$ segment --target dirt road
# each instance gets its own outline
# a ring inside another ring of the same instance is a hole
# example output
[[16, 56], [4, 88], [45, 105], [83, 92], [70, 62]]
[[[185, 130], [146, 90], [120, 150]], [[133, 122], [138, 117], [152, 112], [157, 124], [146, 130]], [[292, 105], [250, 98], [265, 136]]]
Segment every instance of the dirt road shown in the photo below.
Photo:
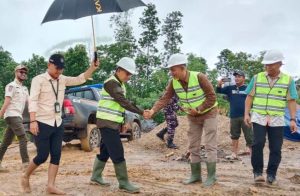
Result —
[[[180, 118], [180, 126], [177, 131], [175, 141], [180, 146], [180, 150], [172, 150], [166, 149], [164, 144], [156, 138], [155, 133], [164, 125], [161, 125], [151, 132], [143, 135], [139, 141], [129, 142], [124, 142], [125, 152], [130, 180], [141, 186], [141, 191], [140, 195], [299, 195], [300, 189], [300, 182], [295, 174], [300, 174], [300, 143], [295, 143], [284, 140], [283, 156], [278, 175], [279, 187], [270, 187], [264, 186], [258, 187], [253, 184], [253, 180], [249, 156], [242, 156], [240, 161], [231, 162], [225, 161], [221, 152], [219, 157], [217, 167], [218, 183], [211, 188], [203, 188], [200, 183], [185, 186], [179, 183], [189, 175], [189, 166], [187, 162], [175, 160], [186, 150], [186, 138], [184, 130], [188, 129], [184, 118]], [[57, 179], [57, 185], [70, 195], [128, 195], [119, 191], [116, 180], [112, 163], [109, 161], [104, 171], [104, 178], [113, 184], [109, 187], [102, 187], [88, 184], [91, 174], [93, 161], [97, 150], [88, 153], [80, 150], [80, 144], [75, 142], [71, 144], [65, 144], [63, 148], [61, 165]], [[5, 195], [24, 195], [21, 191], [19, 182], [21, 173], [19, 153], [17, 144], [13, 144], [7, 153], [4, 159], [3, 164], [9, 171], [0, 174], [0, 196]], [[43, 164], [31, 178], [32, 194], [27, 195], [45, 195], [45, 188], [47, 181], [47, 168], [48, 164]], [[228, 126], [228, 119], [224, 117], [220, 117], [219, 122], [219, 151], [225, 153], [229, 153], [230, 145], [229, 133], [225, 127]], [[29, 151], [32, 158], [35, 153], [35, 148], [33, 144], [29, 144]], [[206, 169], [203, 163], [202, 176], [205, 181], [206, 176]]]

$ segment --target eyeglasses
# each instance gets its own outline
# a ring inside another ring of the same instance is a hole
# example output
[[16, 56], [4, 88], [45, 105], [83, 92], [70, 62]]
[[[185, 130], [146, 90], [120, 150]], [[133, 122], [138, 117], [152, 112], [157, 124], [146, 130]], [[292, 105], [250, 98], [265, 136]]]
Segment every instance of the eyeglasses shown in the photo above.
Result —
[[19, 71], [20, 74], [24, 74], [27, 75], [27, 72], [25, 71]]

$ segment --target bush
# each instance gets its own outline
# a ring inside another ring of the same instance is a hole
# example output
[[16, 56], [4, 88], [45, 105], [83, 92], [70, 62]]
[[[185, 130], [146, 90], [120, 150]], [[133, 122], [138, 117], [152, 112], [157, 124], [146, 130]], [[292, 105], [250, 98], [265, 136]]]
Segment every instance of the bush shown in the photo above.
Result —
[[219, 111], [220, 114], [228, 116], [229, 114], [229, 102], [225, 99], [227, 98], [226, 95], [217, 94], [217, 98]]
[[0, 141], [2, 142], [4, 132], [6, 128], [6, 124], [4, 120], [5, 119], [0, 119]]

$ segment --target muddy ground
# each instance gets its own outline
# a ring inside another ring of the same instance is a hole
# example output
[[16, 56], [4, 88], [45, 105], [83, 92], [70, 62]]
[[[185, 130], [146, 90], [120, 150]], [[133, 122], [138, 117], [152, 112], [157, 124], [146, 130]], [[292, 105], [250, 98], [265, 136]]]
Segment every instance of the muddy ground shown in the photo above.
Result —
[[[181, 147], [177, 150], [171, 150], [166, 148], [164, 143], [157, 139], [155, 135], [165, 124], [160, 125], [150, 132], [143, 134], [141, 139], [131, 142], [124, 141], [124, 145], [130, 180], [141, 186], [141, 191], [140, 195], [299, 195], [300, 191], [300, 143], [291, 142], [286, 140], [284, 142], [282, 161], [278, 173], [278, 179], [279, 185], [276, 187], [269, 187], [265, 185], [259, 186], [254, 185], [251, 170], [250, 159], [249, 155], [240, 156], [240, 160], [232, 162], [225, 159], [224, 156], [230, 153], [229, 121], [227, 117], [219, 116], [218, 144], [218, 160], [217, 169], [218, 183], [211, 188], [203, 188], [200, 183], [189, 185], [184, 185], [179, 183], [189, 175], [190, 171], [188, 163], [180, 158], [186, 151], [187, 141], [185, 132], [188, 127], [185, 117], [179, 117], [180, 125], [176, 130], [175, 143]], [[91, 175], [94, 158], [97, 151], [89, 152], [83, 152], [80, 148], [79, 142], [75, 141], [71, 144], [64, 144], [62, 154], [61, 166], [57, 178], [57, 186], [71, 195], [128, 195], [118, 190], [118, 185], [115, 176], [113, 166], [111, 161], [109, 161], [104, 171], [104, 178], [113, 184], [109, 187], [102, 187], [88, 184]], [[21, 192], [20, 183], [21, 167], [18, 146], [15, 142], [5, 155], [2, 165], [9, 171], [0, 173], [0, 196], [5, 195], [25, 195]], [[43, 164], [35, 173], [31, 179], [32, 193], [27, 195], [46, 195], [45, 188], [47, 181], [47, 168], [48, 164]], [[31, 158], [35, 155], [35, 148], [33, 144], [28, 145]], [[202, 176], [205, 181], [206, 176], [206, 168], [203, 163]], [[241, 153], [246, 144], [241, 137]], [[265, 156], [269, 152], [265, 149]], [[268, 160], [267, 155], [264, 160]]]

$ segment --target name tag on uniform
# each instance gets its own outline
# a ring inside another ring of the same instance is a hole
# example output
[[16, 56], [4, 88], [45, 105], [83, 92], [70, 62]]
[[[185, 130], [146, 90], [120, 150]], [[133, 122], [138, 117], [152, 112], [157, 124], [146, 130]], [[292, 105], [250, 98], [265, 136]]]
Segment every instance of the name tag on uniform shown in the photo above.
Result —
[[56, 102], [54, 103], [55, 113], [60, 113], [60, 106], [59, 102]]

